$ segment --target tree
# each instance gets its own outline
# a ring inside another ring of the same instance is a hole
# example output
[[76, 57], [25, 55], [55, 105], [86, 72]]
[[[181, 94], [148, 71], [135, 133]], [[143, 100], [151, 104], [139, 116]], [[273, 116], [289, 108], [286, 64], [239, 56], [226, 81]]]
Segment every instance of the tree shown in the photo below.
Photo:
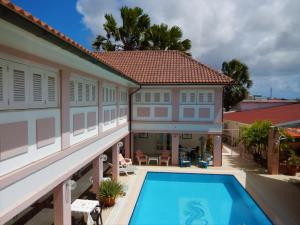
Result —
[[247, 150], [251, 152], [253, 155], [255, 160], [258, 161], [262, 160], [262, 159], [266, 160], [267, 154], [266, 155], [267, 150], [268, 140], [269, 130], [272, 125], [273, 124], [269, 121], [265, 120], [266, 121], [258, 121], [254, 123], [250, 126], [246, 126], [242, 127], [241, 138], [241, 139]]
[[133, 8], [123, 7], [120, 10], [122, 22], [122, 26], [118, 27], [115, 19], [112, 14], [105, 14], [106, 21], [103, 25], [104, 31], [105, 29], [106, 34], [105, 36], [99, 35], [96, 38], [92, 46], [97, 50], [111, 51], [122, 50], [134, 50], [139, 49], [143, 37], [145, 32], [150, 26], [150, 19], [148, 15], [143, 13], [143, 10], [138, 7]]
[[165, 24], [159, 24], [161, 25], [154, 24], [146, 31], [145, 35], [145, 39], [142, 44], [142, 48], [144, 49], [161, 50], [178, 50], [186, 53], [187, 55], [191, 47], [191, 41], [188, 39], [181, 41], [183, 35], [182, 32], [181, 28], [177, 26], [173, 26], [170, 28]]
[[222, 72], [234, 80], [233, 84], [224, 88], [224, 94], [223, 101], [225, 110], [228, 111], [237, 104], [248, 96], [249, 93], [248, 90], [252, 85], [252, 81], [250, 77], [249, 71], [247, 65], [243, 63], [236, 59], [234, 59], [229, 62], [223, 62], [222, 67]]
[[106, 36], [100, 35], [97, 36], [93, 44], [93, 48], [98, 51], [139, 50], [148, 50], [152, 49], [157, 50], [177, 50], [185, 52], [187, 54], [191, 47], [191, 41], [188, 39], [182, 40], [182, 30], [177, 26], [169, 27], [165, 24], [157, 25], [155, 24], [151, 26], [150, 17], [146, 14], [144, 14], [142, 9], [138, 7], [131, 8], [123, 7], [120, 10], [122, 22], [122, 26], [118, 26], [116, 21], [112, 14], [106, 14], [105, 17], [106, 21], [103, 26]]

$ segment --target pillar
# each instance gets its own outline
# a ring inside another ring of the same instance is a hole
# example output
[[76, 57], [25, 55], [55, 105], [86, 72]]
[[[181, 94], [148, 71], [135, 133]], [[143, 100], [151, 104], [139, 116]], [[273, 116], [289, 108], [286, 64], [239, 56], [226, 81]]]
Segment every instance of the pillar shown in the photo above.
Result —
[[68, 148], [70, 145], [70, 119], [69, 100], [69, 89], [70, 71], [65, 70], [61, 70], [60, 73], [60, 97], [61, 117], [61, 148], [64, 149]]
[[102, 133], [102, 132], [103, 126], [102, 128], [103, 120], [103, 82], [99, 80], [98, 83], [98, 135], [99, 137]]
[[279, 141], [278, 143], [279, 138], [279, 134], [278, 129], [275, 128], [277, 127], [272, 126], [269, 131], [268, 137], [267, 156], [267, 160], [268, 170], [269, 174], [275, 175], [279, 173]]
[[120, 89], [117, 85], [116, 89], [116, 93], [115, 91], [116, 95], [115, 97], [116, 101], [116, 115], [115, 113], [116, 119], [116, 123], [117, 127], [119, 125], [119, 121], [120, 107]]
[[180, 100], [180, 89], [178, 88], [173, 88], [172, 91], [172, 98], [171, 96], [172, 102], [172, 120], [177, 122], [178, 120], [179, 122], [179, 116]]
[[119, 150], [118, 143], [117, 143], [112, 146], [112, 165], [113, 163], [112, 172], [112, 179], [114, 180], [118, 180], [119, 176], [119, 159], [118, 161]]
[[167, 133], [163, 133], [162, 136], [163, 134], [163, 141], [162, 139], [163, 144], [162, 148], [164, 149], [162, 150], [167, 150]]
[[172, 165], [174, 166], [178, 166], [178, 162], [179, 148], [179, 134], [172, 134]]
[[221, 135], [214, 135], [213, 140], [213, 166], [222, 166], [222, 140]]
[[100, 155], [93, 160], [93, 172], [92, 170], [93, 184], [92, 190], [96, 195], [98, 191], [98, 189], [100, 184], [103, 179], [103, 162]]
[[124, 139], [124, 144], [125, 154], [125, 158], [129, 158], [131, 157], [130, 150], [130, 134], [128, 134]]
[[130, 132], [130, 148], [131, 154], [131, 158], [133, 161], [135, 157], [134, 154], [134, 133], [132, 132]]
[[71, 191], [67, 184], [67, 181], [65, 181], [56, 187], [55, 186], [54, 193], [54, 224], [57, 225], [70, 225], [71, 223]]

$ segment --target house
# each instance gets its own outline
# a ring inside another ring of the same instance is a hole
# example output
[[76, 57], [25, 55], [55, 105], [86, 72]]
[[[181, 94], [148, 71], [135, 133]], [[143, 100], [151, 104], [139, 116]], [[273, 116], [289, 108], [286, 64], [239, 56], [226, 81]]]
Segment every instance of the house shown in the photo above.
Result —
[[232, 112], [224, 113], [224, 135], [228, 140], [228, 142], [234, 145], [238, 143], [239, 138], [240, 134], [240, 128], [243, 126], [252, 124], [256, 121], [265, 120], [269, 120], [275, 125], [279, 127], [300, 127], [300, 102], [295, 104], [291, 104], [280, 106], [268, 108], [248, 110], [239, 112]]
[[243, 111], [248, 110], [266, 108], [275, 107], [285, 105], [297, 103], [297, 101], [293, 100], [272, 99], [255, 99], [251, 100], [247, 99], [242, 101], [235, 107], [238, 111]]
[[[157, 145], [161, 144], [163, 148], [169, 148], [172, 153], [172, 165], [178, 165], [178, 150], [180, 144], [188, 145], [189, 139], [185, 140], [179, 138], [187, 135], [196, 143], [201, 136], [212, 135], [214, 143], [214, 166], [221, 166], [222, 104], [222, 91], [224, 86], [230, 83], [232, 79], [177, 51], [123, 52], [98, 54], [91, 52], [47, 24], [7, 0], [0, 0], [0, 159], [0, 224], [7, 222], [43, 196], [49, 193], [53, 194], [54, 220], [56, 224], [70, 224], [71, 213], [70, 206], [71, 193], [69, 180], [76, 171], [91, 163], [93, 167], [93, 190], [96, 191], [103, 174], [103, 165], [102, 156], [109, 148], [112, 152], [113, 178], [117, 179], [119, 174], [118, 155], [121, 146], [120, 142], [124, 142], [125, 156], [134, 158], [134, 152], [138, 147], [150, 153], [157, 150]], [[146, 139], [149, 135], [149, 149]], [[161, 139], [159, 144], [157, 137]]]

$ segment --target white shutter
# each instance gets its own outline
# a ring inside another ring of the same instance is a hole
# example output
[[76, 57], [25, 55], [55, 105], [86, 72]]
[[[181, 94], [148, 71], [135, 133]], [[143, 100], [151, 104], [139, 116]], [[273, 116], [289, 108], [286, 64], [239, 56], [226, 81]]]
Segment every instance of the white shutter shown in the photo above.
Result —
[[83, 85], [81, 81], [77, 83], [77, 87], [78, 93], [77, 92], [78, 96], [77, 97], [78, 103], [82, 103], [83, 99]]
[[28, 68], [25, 65], [13, 63], [9, 63], [10, 79], [10, 83], [9, 88], [10, 86], [9, 104], [9, 108], [12, 109], [20, 109], [25, 108], [27, 107], [29, 94], [28, 81], [29, 77], [27, 72]]
[[7, 86], [8, 86], [7, 82], [8, 76], [8, 65], [1, 60], [0, 61], [0, 110], [3, 109], [7, 109], [8, 105], [8, 90]]
[[93, 104], [96, 104], [96, 85], [92, 85], [92, 100]]
[[43, 75], [41, 74], [33, 73], [32, 78], [32, 98], [34, 103], [39, 102], [39, 103], [43, 102], [43, 94], [42, 85]]
[[46, 106], [49, 107], [57, 107], [57, 78], [56, 74], [47, 74], [46, 79], [47, 88], [46, 86], [47, 93], [46, 96]]
[[75, 103], [75, 99], [76, 101], [75, 96], [75, 82], [74, 80], [70, 80], [69, 83], [69, 100], [71, 105], [74, 105]]
[[89, 84], [85, 84], [85, 98], [87, 105], [90, 101], [90, 85]]

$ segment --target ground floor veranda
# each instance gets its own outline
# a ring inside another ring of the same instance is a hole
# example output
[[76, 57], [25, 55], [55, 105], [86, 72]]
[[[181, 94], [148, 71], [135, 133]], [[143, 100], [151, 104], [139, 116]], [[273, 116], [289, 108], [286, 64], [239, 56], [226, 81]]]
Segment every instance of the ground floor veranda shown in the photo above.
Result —
[[[224, 146], [222, 158], [223, 163], [222, 167], [210, 167], [207, 169], [202, 169], [194, 166], [187, 168], [183, 168], [171, 166], [137, 166], [137, 173], [127, 176], [120, 176], [119, 179], [127, 187], [126, 196], [118, 199], [115, 206], [111, 208], [104, 209], [103, 214], [103, 220], [104, 224], [128, 224], [141, 188], [147, 171], [202, 173], [227, 174], [233, 174], [246, 189], [272, 220], [274, 224], [296, 224], [300, 221], [299, 208], [300, 197], [299, 193], [300, 177], [299, 173], [296, 177], [277, 175], [268, 175], [265, 170], [253, 162], [240, 158], [240, 156]], [[90, 179], [93, 175], [93, 167], [90, 163], [75, 175], [80, 177], [77, 181], [77, 188], [71, 192], [71, 198], [73, 202], [77, 198], [91, 198], [90, 194], [93, 193], [92, 184]], [[21, 224], [33, 225], [37, 224], [42, 225], [49, 225], [54, 223], [54, 217], [55, 211], [53, 201], [48, 201], [49, 205], [45, 205], [31, 218], [27, 220], [22, 220], [27, 222]], [[33, 210], [37, 210], [38, 202], [35, 205], [30, 207], [23, 212], [24, 216], [26, 211]], [[52, 198], [54, 193], [50, 193], [40, 200], [40, 203], [52, 196]], [[112, 155], [111, 149], [107, 152], [109, 160]], [[19, 224], [12, 221], [8, 224]], [[106, 165], [104, 162], [104, 170], [106, 170]]]

